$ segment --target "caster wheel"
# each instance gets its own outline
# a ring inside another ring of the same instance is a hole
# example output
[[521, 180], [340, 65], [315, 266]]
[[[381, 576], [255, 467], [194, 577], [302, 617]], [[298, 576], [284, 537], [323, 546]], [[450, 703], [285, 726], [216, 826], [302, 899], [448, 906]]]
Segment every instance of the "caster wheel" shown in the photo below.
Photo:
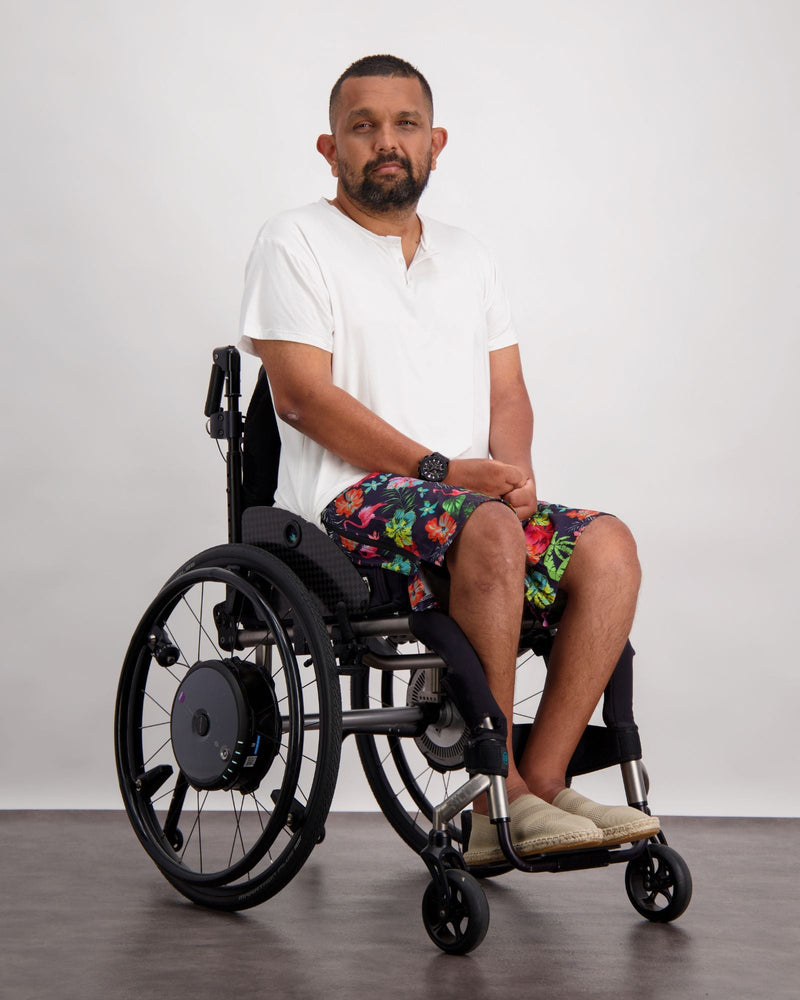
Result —
[[649, 845], [641, 857], [628, 863], [625, 876], [626, 888], [631, 903], [640, 914], [652, 922], [669, 922], [678, 918], [688, 907], [692, 894], [692, 877], [687, 865], [678, 853], [664, 844], [657, 843]]
[[442, 899], [434, 879], [429, 884], [422, 899], [422, 916], [426, 931], [434, 943], [443, 951], [450, 954], [465, 954], [478, 946], [486, 935], [489, 923], [489, 907], [484, 892], [473, 876], [459, 869], [447, 869], [446, 876], [451, 892], [451, 899], [448, 907]]

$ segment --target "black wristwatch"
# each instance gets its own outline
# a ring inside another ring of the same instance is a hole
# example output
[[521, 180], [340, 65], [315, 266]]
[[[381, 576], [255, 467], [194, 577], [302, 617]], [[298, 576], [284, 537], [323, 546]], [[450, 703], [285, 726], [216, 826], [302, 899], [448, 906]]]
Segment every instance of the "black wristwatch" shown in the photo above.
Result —
[[449, 459], [437, 452], [434, 452], [421, 459], [418, 465], [418, 474], [420, 479], [431, 482], [443, 482], [447, 475], [449, 467]]

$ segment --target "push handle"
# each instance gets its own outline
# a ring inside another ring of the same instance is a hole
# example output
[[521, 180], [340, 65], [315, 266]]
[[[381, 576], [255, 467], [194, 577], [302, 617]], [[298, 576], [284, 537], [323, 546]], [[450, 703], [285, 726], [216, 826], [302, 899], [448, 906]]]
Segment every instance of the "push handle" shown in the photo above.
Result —
[[228, 385], [226, 394], [229, 398], [233, 396], [238, 397], [240, 393], [240, 382], [241, 360], [238, 351], [233, 345], [214, 349], [212, 356], [212, 366], [204, 412], [206, 417], [210, 417], [220, 409], [221, 405], [223, 389], [227, 378]]
[[215, 361], [212, 365], [207, 397], [205, 405], [204, 416], [209, 417], [220, 409], [223, 389], [225, 378], [225, 372]]

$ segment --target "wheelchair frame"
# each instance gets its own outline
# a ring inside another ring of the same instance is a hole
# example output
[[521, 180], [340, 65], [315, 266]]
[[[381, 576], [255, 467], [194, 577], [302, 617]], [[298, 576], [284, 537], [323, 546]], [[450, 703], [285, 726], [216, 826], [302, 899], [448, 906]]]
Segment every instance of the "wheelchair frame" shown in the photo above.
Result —
[[[138, 623], [123, 664], [115, 713], [115, 747], [120, 790], [134, 830], [158, 869], [180, 892], [196, 902], [219, 909], [237, 910], [264, 902], [290, 882], [322, 837], [336, 782], [342, 739], [354, 734], [369, 783], [390, 824], [419, 855], [432, 875], [422, 903], [423, 923], [434, 944], [448, 953], [466, 953], [482, 941], [489, 924], [488, 904], [477, 879], [516, 869], [524, 872], [563, 871], [625, 863], [627, 895], [639, 913], [657, 923], [677, 919], [691, 900], [691, 874], [663, 835], [631, 845], [519, 857], [510, 839], [503, 723], [471, 646], [452, 620], [412, 614], [396, 600], [370, 607], [370, 574], [361, 573], [318, 527], [267, 504], [243, 508], [243, 420], [240, 410], [240, 357], [234, 346], [215, 349], [205, 409], [210, 436], [227, 444], [228, 543], [197, 554], [168, 580]], [[627, 803], [647, 812], [648, 781], [631, 707], [632, 650], [628, 646], [605, 697], [604, 727], [589, 726], [570, 764], [568, 776], [620, 765]], [[467, 805], [485, 791], [506, 862], [468, 870], [457, 844], [469, 831]], [[402, 747], [413, 739], [431, 768], [448, 777], [466, 761], [467, 779], [436, 804], [418, 783]], [[554, 633], [523, 628], [521, 646], [547, 658]], [[406, 812], [385, 771], [390, 757], [418, 812]], [[409, 672], [414, 682], [404, 705], [396, 705], [390, 691], [398, 671]], [[341, 710], [340, 677], [351, 676], [351, 708]], [[369, 707], [369, 677], [380, 678], [380, 708]], [[514, 753], [520, 752], [528, 733], [514, 726]], [[424, 651], [404, 654], [404, 643], [421, 639]], [[377, 739], [386, 740], [387, 754], [377, 753]], [[264, 791], [277, 783], [268, 806]]]

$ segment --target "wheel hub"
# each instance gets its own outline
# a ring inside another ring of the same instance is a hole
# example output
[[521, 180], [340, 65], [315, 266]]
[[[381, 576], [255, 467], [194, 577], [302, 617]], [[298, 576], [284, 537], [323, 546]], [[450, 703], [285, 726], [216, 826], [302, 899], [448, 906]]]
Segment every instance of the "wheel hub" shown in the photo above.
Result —
[[[458, 769], [463, 766], [463, 751], [469, 735], [463, 719], [454, 704], [449, 698], [443, 697], [440, 704], [438, 716], [421, 735], [414, 738], [415, 743], [432, 767], [440, 772]], [[407, 706], [413, 706], [423, 703], [422, 694], [425, 683], [425, 670], [417, 670], [412, 674], [407, 693]]]
[[249, 664], [232, 659], [228, 660], [199, 661], [191, 667], [176, 691], [171, 712], [171, 737], [176, 760], [190, 784], [199, 789], [238, 789], [246, 793], [254, 790], [267, 772], [278, 751], [281, 737], [281, 720], [272, 683], [268, 675]]

